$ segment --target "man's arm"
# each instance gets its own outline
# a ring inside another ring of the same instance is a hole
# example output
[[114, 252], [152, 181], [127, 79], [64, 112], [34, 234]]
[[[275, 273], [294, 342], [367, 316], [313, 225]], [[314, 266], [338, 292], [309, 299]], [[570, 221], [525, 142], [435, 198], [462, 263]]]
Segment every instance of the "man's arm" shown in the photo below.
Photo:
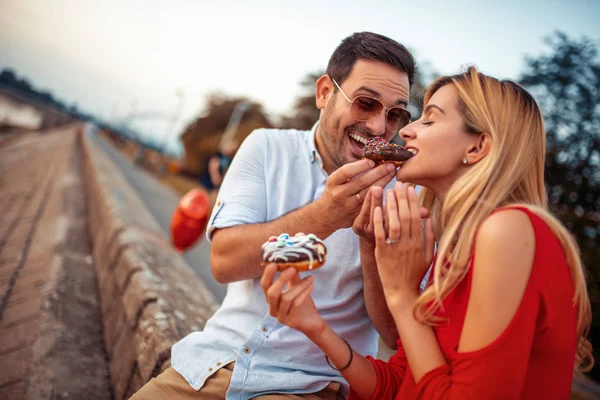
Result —
[[389, 310], [384, 294], [374, 254], [375, 247], [373, 243], [362, 237], [360, 239], [360, 254], [363, 276], [364, 298], [366, 310], [372, 323], [380, 335], [386, 346], [394, 350], [397, 348], [398, 331], [393, 317]]
[[257, 278], [262, 275], [261, 258], [261, 245], [271, 236], [276, 236], [285, 232], [292, 234], [299, 232], [313, 233], [323, 240], [338, 229], [349, 228], [360, 211], [361, 205], [355, 195], [373, 185], [384, 186], [391, 178], [391, 173], [385, 165], [375, 167], [371, 160], [361, 160], [342, 166], [328, 177], [322, 197], [315, 201], [269, 222], [254, 224], [242, 224], [227, 228], [218, 229], [213, 233], [211, 251], [211, 263], [213, 274], [218, 282], [224, 283]]
[[375, 249], [373, 218], [375, 207], [382, 207], [384, 190], [382, 187], [372, 187], [367, 194], [359, 214], [353, 222], [353, 231], [360, 237], [360, 255], [363, 278], [363, 286], [365, 306], [371, 322], [379, 333], [384, 343], [391, 349], [396, 349], [397, 343], [398, 333], [395, 322], [388, 308], [380, 278], [374, 253]]
[[[359, 214], [353, 223], [353, 230], [360, 238], [360, 253], [363, 276], [363, 283], [365, 306], [370, 319], [373, 324], [381, 336], [384, 343], [391, 349], [396, 349], [398, 336], [398, 331], [392, 315], [389, 310], [384, 294], [374, 254], [375, 246], [374, 240], [373, 219], [374, 211], [376, 207], [381, 207], [384, 211], [383, 202], [384, 189], [380, 187], [372, 187], [367, 194], [363, 205]], [[421, 208], [420, 213], [422, 218], [428, 217], [429, 213], [427, 209]]]
[[299, 232], [312, 233], [323, 239], [329, 236], [338, 228], [333, 224], [327, 222], [320, 210], [319, 200], [291, 212], [275, 220], [269, 222], [256, 224], [246, 224], [217, 230], [213, 233], [211, 251], [211, 262], [213, 274], [216, 280], [221, 283], [226, 283], [241, 280], [258, 278], [263, 274], [261, 245], [271, 236], [277, 236], [282, 233], [288, 233], [292, 235]]

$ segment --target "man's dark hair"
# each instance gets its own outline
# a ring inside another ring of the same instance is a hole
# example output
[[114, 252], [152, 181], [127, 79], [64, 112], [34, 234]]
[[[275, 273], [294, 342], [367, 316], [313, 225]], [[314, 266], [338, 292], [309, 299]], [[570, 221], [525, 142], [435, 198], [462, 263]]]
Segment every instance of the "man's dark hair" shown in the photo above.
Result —
[[385, 36], [370, 32], [359, 32], [345, 38], [335, 50], [330, 59], [325, 73], [337, 81], [341, 85], [351, 72], [357, 60], [364, 59], [383, 62], [392, 66], [402, 72], [407, 73], [410, 85], [414, 82], [415, 68], [415, 62], [411, 53], [401, 44]]

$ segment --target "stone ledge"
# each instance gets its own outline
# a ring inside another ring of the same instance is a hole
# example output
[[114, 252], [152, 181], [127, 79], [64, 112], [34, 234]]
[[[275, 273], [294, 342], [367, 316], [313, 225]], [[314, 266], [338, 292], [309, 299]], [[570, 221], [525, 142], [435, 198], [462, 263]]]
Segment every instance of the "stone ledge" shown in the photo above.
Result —
[[146, 382], [164, 370], [170, 361], [170, 349], [173, 344], [192, 331], [202, 330], [207, 320], [216, 310], [218, 306], [214, 298], [180, 255], [173, 249], [138, 195], [131, 189], [119, 170], [86, 134], [82, 134], [82, 146], [91, 237], [93, 244], [94, 261], [98, 278], [105, 342], [110, 364], [111, 375], [116, 399], [127, 398]]

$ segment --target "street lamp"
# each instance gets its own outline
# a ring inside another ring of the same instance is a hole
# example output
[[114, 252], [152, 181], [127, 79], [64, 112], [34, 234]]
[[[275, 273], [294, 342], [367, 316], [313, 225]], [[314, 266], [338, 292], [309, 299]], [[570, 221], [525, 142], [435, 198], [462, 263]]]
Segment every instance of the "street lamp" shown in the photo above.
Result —
[[177, 88], [175, 94], [178, 99], [174, 110], [168, 122], [162, 145], [159, 146], [159, 150], [160, 150], [163, 156], [163, 161], [161, 165], [160, 170], [161, 175], [164, 174], [166, 168], [167, 152], [168, 142], [172, 132], [174, 125], [177, 121], [184, 102], [185, 94], [183, 89]]

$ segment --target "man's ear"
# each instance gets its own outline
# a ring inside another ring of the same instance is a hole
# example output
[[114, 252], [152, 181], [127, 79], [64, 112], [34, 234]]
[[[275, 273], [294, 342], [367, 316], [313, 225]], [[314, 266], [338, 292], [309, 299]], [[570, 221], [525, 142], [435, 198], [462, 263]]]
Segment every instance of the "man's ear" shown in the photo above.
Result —
[[469, 147], [466, 157], [469, 165], [474, 164], [478, 162], [482, 159], [489, 154], [492, 146], [492, 137], [488, 132], [484, 132], [479, 134], [477, 139], [472, 146]]
[[326, 105], [328, 100], [333, 92], [333, 83], [331, 79], [328, 75], [322, 75], [316, 82], [316, 94], [315, 92], [316, 100], [316, 105], [319, 110], [324, 109]]

